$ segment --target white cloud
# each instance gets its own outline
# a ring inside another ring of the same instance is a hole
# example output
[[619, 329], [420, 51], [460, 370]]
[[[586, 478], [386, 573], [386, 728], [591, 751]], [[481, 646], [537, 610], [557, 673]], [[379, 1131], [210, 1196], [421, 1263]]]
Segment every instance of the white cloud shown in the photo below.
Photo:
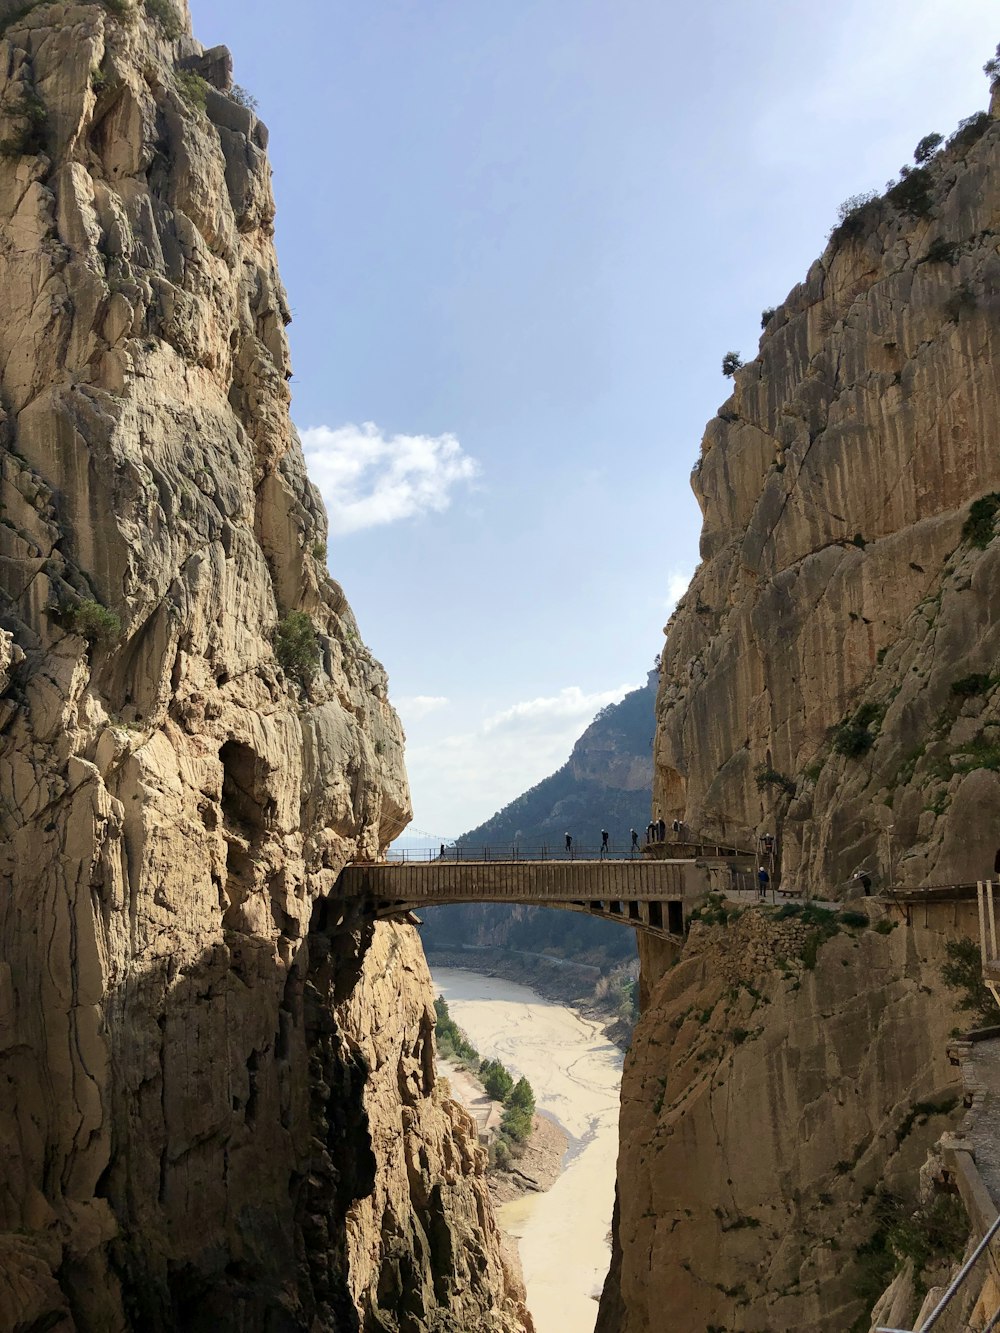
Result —
[[384, 435], [374, 423], [367, 422], [360, 426], [348, 424], [335, 428], [316, 426], [302, 431], [302, 442], [310, 475], [320, 489], [329, 512], [331, 533], [334, 537], [428, 513], [441, 513], [449, 507], [455, 487], [473, 482], [480, 470], [478, 462], [464, 452], [456, 436]]
[[672, 612], [674, 608], [686, 592], [690, 585], [693, 574], [689, 572], [674, 571], [668, 577], [668, 597], [667, 602], [668, 612]]
[[598, 710], [608, 704], [620, 701], [626, 693], [638, 687], [634, 685], [625, 685], [611, 690], [586, 694], [577, 686], [565, 687], [558, 695], [519, 702], [485, 720], [482, 730], [486, 734], [504, 727], [561, 728], [564, 723], [571, 722], [575, 725], [585, 720], [589, 722]]
[[439, 735], [432, 722], [415, 728], [406, 749], [406, 763], [413, 790], [427, 794], [420, 804], [420, 825], [440, 830], [441, 836], [453, 836], [470, 829], [560, 767], [568, 757], [573, 745], [601, 706], [618, 701], [635, 686], [626, 684], [615, 689], [588, 693], [573, 685], [555, 695], [518, 702], [492, 715], [462, 733]]
[[394, 707], [405, 720], [418, 720], [435, 711], [448, 705], [449, 699], [443, 696], [434, 696], [418, 695], [416, 696], [406, 696], [394, 700]]

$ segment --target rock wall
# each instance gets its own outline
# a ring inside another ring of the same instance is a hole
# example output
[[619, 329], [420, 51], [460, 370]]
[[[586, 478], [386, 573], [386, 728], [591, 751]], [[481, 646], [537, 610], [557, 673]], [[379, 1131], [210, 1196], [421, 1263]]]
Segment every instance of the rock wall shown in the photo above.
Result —
[[[969, 122], [919, 171], [849, 215], [803, 283], [767, 318], [758, 357], [735, 373], [733, 395], [708, 426], [692, 479], [703, 513], [700, 568], [668, 627], [657, 706], [653, 817], [684, 820], [693, 833], [746, 845], [763, 832], [775, 834], [782, 881], [824, 898], [845, 895], [861, 869], [875, 885], [962, 883], [1000, 867], [1000, 694], [997, 690], [1000, 468], [995, 426], [1000, 410], [1000, 89], [989, 112]], [[662, 1328], [866, 1330], [878, 1291], [865, 1284], [865, 1257], [876, 1228], [874, 1193], [884, 1186], [914, 1201], [925, 1150], [947, 1120], [918, 1112], [920, 1103], [947, 1102], [956, 1091], [943, 1047], [959, 1017], [939, 973], [949, 935], [975, 933], [975, 921], [841, 931], [819, 948], [754, 908], [729, 924], [696, 925], [676, 967], [654, 943], [641, 942], [643, 1010], [624, 1073], [615, 1256], [597, 1325], [602, 1333], [649, 1333]]]
[[275, 264], [266, 127], [232, 93], [229, 53], [194, 42], [184, 6], [107, 3], [4, 5], [0, 19], [0, 619], [0, 1327], [95, 1330], [450, 1328], [455, 1306], [469, 1329], [519, 1329], [523, 1322], [493, 1249], [478, 1156], [461, 1115], [438, 1099], [429, 1068], [429, 991], [408, 931], [367, 927], [331, 894], [348, 859], [376, 855], [410, 818], [400, 730], [381, 669], [364, 648], [343, 593], [326, 571], [326, 520], [289, 419], [288, 307]]
[[[843, 928], [821, 946], [809, 967], [808, 927], [751, 909], [726, 925], [695, 925], [680, 961], [671, 967], [643, 942], [643, 965], [648, 994], [626, 1063], [622, 1096], [619, 1201], [614, 1267], [603, 1297], [599, 1333], [652, 1333], [663, 1328], [787, 1331], [803, 1327], [829, 1333], [869, 1327], [865, 1315], [882, 1288], [868, 1289], [862, 1251], [876, 1230], [876, 1192], [884, 1188], [916, 1201], [916, 1182], [929, 1145], [962, 1114], [959, 1082], [944, 1053], [956, 998], [940, 981], [947, 930]], [[949, 1114], [926, 1114], [928, 1104], [953, 1108]]]
[[907, 883], [965, 881], [992, 872], [1000, 843], [988, 815], [1000, 806], [1000, 718], [993, 672], [999, 649], [995, 596], [1000, 550], [987, 517], [982, 548], [962, 532], [974, 501], [1000, 491], [1000, 460], [995, 425], [1000, 407], [1000, 128], [995, 106], [933, 158], [908, 194], [892, 193], [857, 212], [767, 322], [757, 358], [735, 373], [734, 393], [707, 428], [692, 483], [703, 511], [702, 564], [668, 628], [657, 710], [655, 812], [709, 835], [741, 840], [765, 830], [779, 836], [782, 872], [807, 890], [827, 893], [860, 868]]

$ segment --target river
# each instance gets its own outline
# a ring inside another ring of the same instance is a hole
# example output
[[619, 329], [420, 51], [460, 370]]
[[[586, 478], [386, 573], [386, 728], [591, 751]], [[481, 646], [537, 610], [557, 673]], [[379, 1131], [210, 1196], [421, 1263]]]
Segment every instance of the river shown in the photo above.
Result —
[[460, 969], [433, 968], [435, 992], [444, 996], [452, 1016], [484, 1057], [499, 1058], [515, 1077], [526, 1076], [534, 1090], [537, 1107], [557, 1120], [571, 1140], [563, 1172], [548, 1192], [526, 1195], [498, 1209], [498, 1219], [506, 1231], [517, 1238], [527, 1290], [527, 1302], [539, 1333], [593, 1333], [599, 1297], [610, 1261], [609, 1236], [613, 1209], [622, 1055], [602, 1034], [600, 1026], [566, 1006], [546, 1000], [524, 986]]

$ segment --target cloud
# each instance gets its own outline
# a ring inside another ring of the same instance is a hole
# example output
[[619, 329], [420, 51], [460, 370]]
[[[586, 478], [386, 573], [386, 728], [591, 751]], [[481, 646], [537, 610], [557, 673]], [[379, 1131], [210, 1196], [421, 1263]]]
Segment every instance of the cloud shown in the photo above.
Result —
[[406, 761], [413, 793], [420, 793], [418, 818], [421, 826], [438, 829], [450, 837], [470, 829], [560, 767], [568, 757], [573, 745], [600, 708], [621, 698], [636, 686], [624, 685], [614, 689], [588, 693], [573, 685], [554, 695], [519, 702], [491, 715], [464, 732], [439, 735], [431, 723], [415, 728], [406, 749]]
[[611, 690], [586, 694], [577, 686], [565, 687], [557, 696], [541, 697], [517, 703], [485, 720], [482, 729], [485, 734], [504, 728], [515, 727], [536, 729], [540, 726], [545, 729], [571, 722], [589, 721], [599, 709], [610, 703], [619, 702], [629, 691], [639, 687], [635, 685], [624, 685]]
[[348, 424], [335, 428], [316, 426], [302, 431], [302, 442], [310, 475], [320, 489], [330, 516], [331, 535], [335, 537], [429, 513], [441, 513], [449, 507], [455, 487], [473, 482], [481, 470], [477, 461], [465, 453], [455, 435], [384, 435], [374, 423], [367, 422], [360, 426]]
[[394, 700], [394, 705], [401, 716], [406, 720], [418, 720], [435, 711], [448, 705], [449, 701], [447, 697], [441, 696], [436, 696], [416, 695], [418, 696], [405, 696]]
[[668, 612], [672, 612], [674, 608], [687, 591], [693, 576], [691, 572], [674, 571], [668, 577], [668, 597], [667, 601]]

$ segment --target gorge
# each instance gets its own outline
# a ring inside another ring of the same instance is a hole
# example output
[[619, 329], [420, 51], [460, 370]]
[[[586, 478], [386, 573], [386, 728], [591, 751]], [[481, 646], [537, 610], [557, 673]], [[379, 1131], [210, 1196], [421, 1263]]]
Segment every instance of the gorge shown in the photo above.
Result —
[[[289, 417], [288, 299], [278, 275], [267, 129], [234, 82], [227, 48], [201, 48], [183, 2], [0, 3], [0, 670], [0, 1330], [241, 1332], [532, 1333], [522, 1280], [503, 1255], [474, 1123], [435, 1080], [433, 990], [416, 928], [337, 890], [345, 866], [377, 861], [411, 816], [400, 722], [342, 589], [326, 568], [327, 518]], [[702, 564], [669, 625], [657, 692], [652, 815], [737, 847], [774, 834], [780, 880], [816, 900], [856, 898], [858, 921], [792, 902], [776, 911], [710, 897], [688, 910], [684, 942], [639, 937], [641, 1014], [624, 1068], [612, 1268], [599, 1307], [600, 1333], [868, 1328], [885, 1286], [896, 1319], [913, 1319], [950, 1259], [924, 1269], [888, 1249], [879, 1222], [887, 1191], [904, 1213], [917, 1210], [925, 1156], [965, 1110], [948, 1040], [968, 1020], [943, 977], [949, 942], [970, 932], [965, 917], [904, 918], [886, 889], [974, 882], [996, 870], [1000, 789], [997, 569], [1000, 247], [1000, 90], [989, 108], [925, 154], [883, 197], [854, 201], [806, 278], [766, 319], [758, 357], [735, 370], [732, 395], [709, 424], [692, 481], [703, 512]]]

